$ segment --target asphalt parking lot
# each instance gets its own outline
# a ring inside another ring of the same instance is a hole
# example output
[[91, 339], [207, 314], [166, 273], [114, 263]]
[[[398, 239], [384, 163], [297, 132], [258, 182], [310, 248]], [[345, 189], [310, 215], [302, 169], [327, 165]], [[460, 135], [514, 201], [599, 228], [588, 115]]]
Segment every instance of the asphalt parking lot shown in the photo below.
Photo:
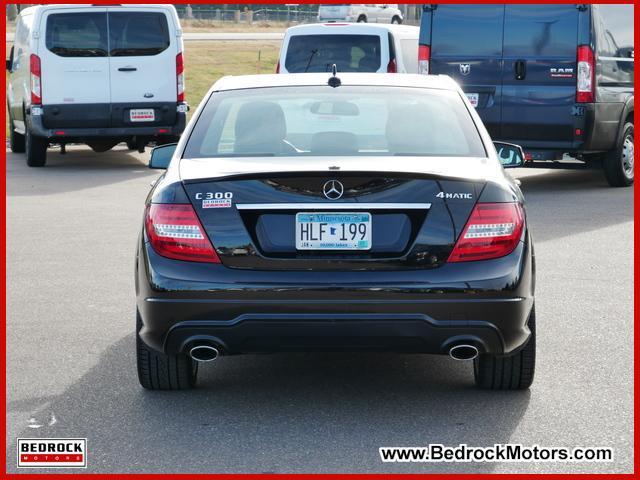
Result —
[[[23, 155], [7, 153], [7, 279], [8, 469], [16, 471], [16, 437], [88, 437], [88, 472], [503, 472], [631, 472], [633, 463], [633, 189], [610, 189], [599, 171], [526, 169], [516, 172], [528, 202], [529, 221], [536, 241], [538, 349], [537, 379], [529, 392], [485, 392], [473, 388], [471, 366], [442, 357], [383, 354], [295, 354], [223, 358], [202, 368], [197, 389], [186, 393], [148, 392], [139, 387], [135, 372], [133, 259], [146, 193], [157, 172], [146, 169], [147, 156], [120, 149], [97, 155], [85, 147], [71, 147], [64, 156], [51, 149], [47, 168], [28, 169]], [[546, 446], [608, 446], [616, 449], [613, 463], [384, 464], [379, 460], [378, 446], [421, 446], [432, 443], [486, 446], [506, 442]]]

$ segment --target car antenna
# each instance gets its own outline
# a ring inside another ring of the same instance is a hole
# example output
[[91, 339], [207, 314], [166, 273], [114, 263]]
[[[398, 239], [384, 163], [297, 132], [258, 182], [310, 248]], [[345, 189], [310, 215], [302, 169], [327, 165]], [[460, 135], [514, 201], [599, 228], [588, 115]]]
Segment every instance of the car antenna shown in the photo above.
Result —
[[337, 68], [336, 64], [332, 64], [332, 76], [329, 78], [328, 83], [329, 86], [335, 88], [341, 85], [341, 80], [337, 76]]

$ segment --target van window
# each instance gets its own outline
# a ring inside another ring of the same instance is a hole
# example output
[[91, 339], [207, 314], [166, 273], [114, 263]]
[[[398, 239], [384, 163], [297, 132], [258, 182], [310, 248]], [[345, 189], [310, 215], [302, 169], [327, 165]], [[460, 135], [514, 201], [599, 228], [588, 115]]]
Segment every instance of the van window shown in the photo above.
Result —
[[107, 56], [107, 28], [106, 15], [102, 13], [66, 13], [62, 14], [52, 14], [48, 16], [46, 30], [46, 48], [60, 57], [102, 57]]
[[318, 72], [326, 72], [331, 70], [332, 63], [336, 65], [339, 72], [375, 72], [379, 70], [381, 65], [381, 46], [380, 37], [376, 35], [348, 35], [295, 35], [290, 37], [285, 62], [286, 69], [291, 73]]
[[575, 57], [577, 45], [578, 25], [578, 10], [574, 4], [568, 5], [520, 5], [505, 5], [504, 56], [564, 56]]
[[634, 25], [633, 4], [623, 5], [607, 5], [603, 4], [595, 6], [597, 14], [596, 19], [597, 44], [598, 54], [605, 56], [629, 58], [633, 58], [634, 40]]
[[155, 55], [167, 49], [170, 44], [170, 40], [166, 16], [162, 13], [156, 12], [111, 12], [109, 16], [109, 43], [111, 56], [146, 56]]
[[433, 16], [432, 39], [432, 55], [460, 55], [465, 57], [480, 56], [502, 56], [504, 6], [478, 5], [439, 5]]

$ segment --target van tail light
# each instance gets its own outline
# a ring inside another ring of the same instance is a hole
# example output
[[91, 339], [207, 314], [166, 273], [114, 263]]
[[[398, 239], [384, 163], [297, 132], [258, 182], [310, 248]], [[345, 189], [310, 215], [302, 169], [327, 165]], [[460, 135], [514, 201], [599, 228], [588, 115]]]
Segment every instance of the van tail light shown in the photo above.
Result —
[[39, 57], [35, 54], [31, 54], [30, 59], [30, 78], [31, 100], [31, 105], [42, 105], [42, 95], [41, 72], [41, 62]]
[[280, 72], [280, 62], [279, 59], [276, 65], [275, 72], [277, 74], [281, 73]]
[[430, 74], [430, 67], [431, 47], [427, 45], [419, 45], [418, 54], [418, 74]]
[[198, 218], [191, 204], [152, 204], [146, 208], [145, 217], [145, 225], [148, 238], [154, 250], [160, 255], [172, 259], [196, 262], [221, 263]]
[[177, 102], [185, 102], [185, 86], [184, 65], [184, 61], [182, 52], [176, 56], [176, 67], [177, 89]]
[[577, 48], [577, 79], [576, 102], [581, 103], [589, 103], [594, 101], [594, 83], [595, 70], [594, 53], [590, 46], [584, 45]]
[[397, 66], [396, 61], [395, 59], [391, 59], [388, 64], [387, 67], [387, 73], [397, 73]]
[[464, 229], [449, 257], [448, 262], [460, 262], [493, 259], [510, 254], [516, 248], [521, 237], [524, 226], [524, 216], [522, 208], [518, 203], [478, 203], [474, 208]]

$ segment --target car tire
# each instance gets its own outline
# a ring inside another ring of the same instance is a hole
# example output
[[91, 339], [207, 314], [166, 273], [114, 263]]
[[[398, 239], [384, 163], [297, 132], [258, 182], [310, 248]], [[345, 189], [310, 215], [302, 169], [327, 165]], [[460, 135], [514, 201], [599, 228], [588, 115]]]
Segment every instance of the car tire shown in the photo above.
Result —
[[610, 186], [615, 187], [628, 187], [634, 183], [634, 124], [628, 121], [624, 126], [620, 140], [615, 149], [607, 153], [603, 165], [605, 176]]
[[9, 115], [9, 124], [10, 132], [9, 136], [10, 144], [10, 148], [13, 153], [25, 153], [25, 136], [16, 132], [14, 126], [13, 119]]
[[394, 24], [401, 24], [402, 22], [402, 21], [398, 16], [394, 16], [392, 19], [391, 23]]
[[27, 163], [28, 167], [43, 167], [46, 163], [46, 157], [48, 145], [48, 141], [46, 138], [34, 136], [28, 127], [26, 128], [25, 143], [25, 148]]
[[150, 348], [141, 339], [139, 333], [142, 327], [142, 321], [138, 312], [136, 312], [136, 350], [138, 379], [142, 387], [151, 390], [187, 390], [194, 387], [197, 376], [197, 363], [185, 354], [167, 355]]
[[536, 345], [535, 306], [531, 310], [528, 323], [531, 333], [526, 345], [514, 354], [507, 356], [502, 356], [482, 354], [474, 360], [474, 374], [476, 385], [481, 388], [495, 390], [524, 390], [529, 388], [533, 382], [535, 369]]
[[358, 16], [357, 23], [367, 23], [367, 19], [365, 15]]
[[129, 150], [136, 150], [138, 149], [137, 144], [133, 139], [126, 141], [126, 145]]

